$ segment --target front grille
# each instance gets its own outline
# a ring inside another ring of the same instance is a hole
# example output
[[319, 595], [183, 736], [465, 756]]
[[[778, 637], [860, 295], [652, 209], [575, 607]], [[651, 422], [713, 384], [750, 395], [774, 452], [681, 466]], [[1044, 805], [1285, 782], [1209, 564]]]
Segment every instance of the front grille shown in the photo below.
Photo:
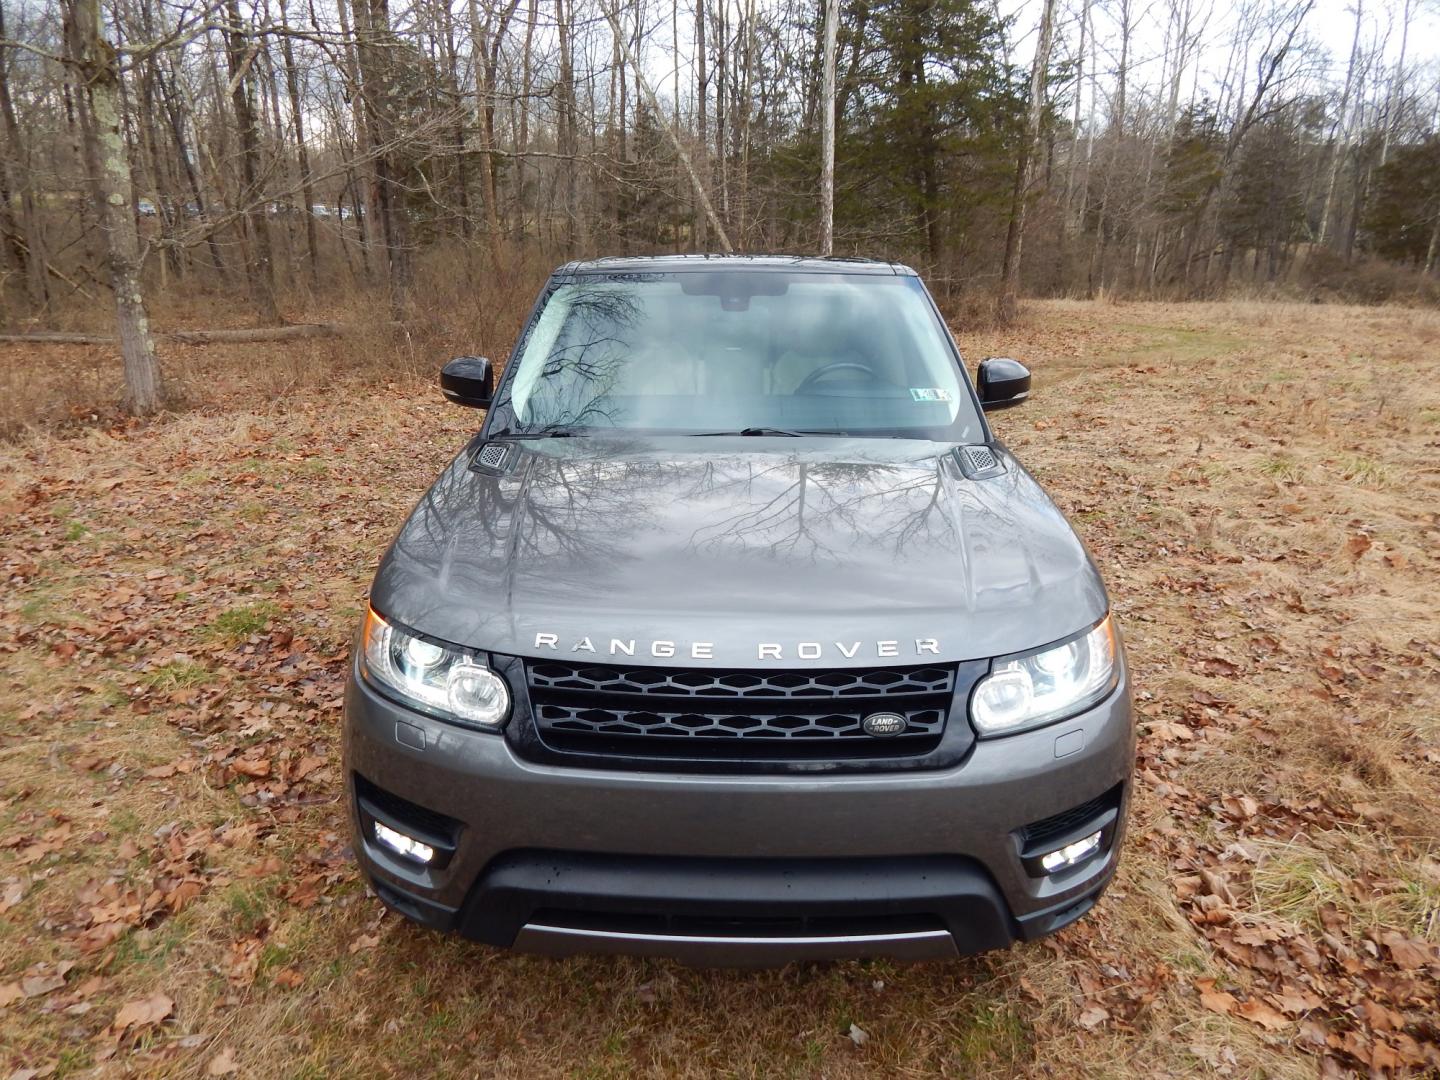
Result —
[[[874, 741], [862, 728], [863, 716], [856, 713], [764, 713], [756, 714], [675, 712], [655, 712], [619, 708], [601, 709], [549, 704], [540, 706], [545, 725], [550, 731], [610, 735], [676, 737], [697, 740], [715, 739], [826, 740], [861, 738]], [[944, 726], [944, 712], [939, 709], [909, 709], [898, 712], [908, 723], [903, 735], [938, 735]]]
[[[526, 662], [526, 677], [536, 729], [542, 742], [555, 751], [639, 758], [716, 761], [800, 761], [821, 759], [896, 758], [926, 754], [940, 745], [955, 690], [955, 667], [938, 665], [903, 668], [786, 671], [658, 668], [578, 664], [547, 660]], [[864, 731], [864, 719], [877, 711], [898, 714], [906, 723], [897, 734], [878, 738]]]
[[578, 665], [552, 661], [541, 661], [528, 664], [530, 686], [535, 689], [573, 690], [643, 696], [671, 696], [729, 698], [819, 698], [888, 696], [910, 694], [947, 694], [953, 689], [954, 669], [938, 666], [903, 669], [851, 669], [774, 672], [770, 671], [678, 670]]

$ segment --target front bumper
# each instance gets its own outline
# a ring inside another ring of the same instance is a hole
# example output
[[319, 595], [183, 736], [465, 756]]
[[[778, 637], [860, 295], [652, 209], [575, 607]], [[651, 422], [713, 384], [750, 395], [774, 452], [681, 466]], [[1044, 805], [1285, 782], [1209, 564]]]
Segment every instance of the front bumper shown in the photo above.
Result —
[[[1053, 932], [1086, 912], [1114, 874], [1133, 769], [1134, 739], [1127, 677], [1102, 704], [1064, 723], [996, 740], [981, 740], [958, 767], [927, 772], [780, 776], [675, 774], [562, 767], [522, 760], [502, 736], [474, 732], [422, 716], [375, 693], [352, 669], [346, 695], [344, 735], [348, 794], [357, 858], [382, 900], [421, 924], [506, 947], [541, 953], [612, 952], [670, 955], [695, 963], [746, 964], [875, 955], [922, 959], [982, 951]], [[1101, 813], [1106, 837], [1103, 853], [1056, 875], [1035, 874], [1024, 828], [1084, 805], [1095, 811], [1075, 821], [1082, 831]], [[374, 843], [374, 816], [405, 828], [420, 807], [421, 824], [451, 821], [446, 843], [431, 866], [422, 866]]]

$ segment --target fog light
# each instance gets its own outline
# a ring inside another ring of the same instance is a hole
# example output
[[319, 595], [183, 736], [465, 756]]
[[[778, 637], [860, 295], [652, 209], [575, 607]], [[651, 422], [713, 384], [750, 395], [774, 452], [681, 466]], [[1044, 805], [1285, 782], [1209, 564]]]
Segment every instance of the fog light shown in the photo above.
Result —
[[1054, 873], [1062, 869], [1079, 863], [1100, 849], [1103, 829], [1097, 831], [1060, 849], [1045, 854], [1041, 860], [1042, 867], [1048, 873]]
[[435, 854], [433, 847], [376, 821], [374, 825], [374, 834], [377, 842], [399, 854], [423, 863], [431, 863]]

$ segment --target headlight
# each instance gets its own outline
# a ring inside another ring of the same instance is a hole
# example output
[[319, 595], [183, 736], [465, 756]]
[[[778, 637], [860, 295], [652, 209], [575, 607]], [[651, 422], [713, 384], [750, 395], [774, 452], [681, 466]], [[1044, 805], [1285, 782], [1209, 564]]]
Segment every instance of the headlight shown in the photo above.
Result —
[[1092, 629], [1068, 641], [1033, 654], [995, 662], [990, 673], [977, 684], [971, 703], [971, 717], [981, 736], [1008, 734], [1050, 723], [1078, 713], [1102, 700], [1111, 691], [1117, 678], [1115, 637], [1112, 619], [1108, 615]]
[[363, 628], [363, 674], [371, 681], [392, 694], [427, 711], [468, 726], [488, 730], [498, 730], [510, 715], [510, 696], [506, 680], [465, 650], [428, 641], [392, 626], [370, 609]]

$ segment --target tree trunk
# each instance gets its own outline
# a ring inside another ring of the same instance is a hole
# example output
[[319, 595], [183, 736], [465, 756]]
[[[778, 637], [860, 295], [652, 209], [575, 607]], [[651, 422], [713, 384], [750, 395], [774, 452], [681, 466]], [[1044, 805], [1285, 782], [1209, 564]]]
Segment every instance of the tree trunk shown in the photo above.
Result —
[[[695, 12], [696, 28], [696, 64], [697, 124], [699, 159], [698, 166], [699, 174], [708, 185], [710, 173], [707, 126], [707, 93], [705, 0], [696, 0]], [[697, 250], [704, 252], [708, 246], [707, 228], [709, 219], [698, 196], [701, 187], [692, 174], [692, 185], [697, 193], [694, 230]]]
[[730, 219], [728, 161], [726, 133], [729, 112], [726, 98], [727, 92], [728, 0], [720, 0], [718, 6], [713, 4], [711, 9], [717, 11], [716, 72], [716, 128], [715, 139], [716, 155], [719, 178], [720, 219], [728, 223]]
[[1046, 80], [1051, 49], [1055, 0], [1044, 0], [1038, 40], [1033, 61], [1027, 117], [1014, 182], [1002, 269], [999, 302], [999, 317], [1006, 323], [1013, 321], [1016, 313], [1019, 273], [1029, 184], [1035, 147], [1038, 141], [1043, 113]]
[[[454, 110], [454, 134], [455, 190], [461, 236], [468, 241], [471, 236], [473, 224], [470, 201], [470, 178], [467, 164], [468, 146], [468, 130], [465, 110], [457, 106]], [[451, 9], [446, 5], [444, 11], [448, 88], [457, 103], [463, 100], [461, 61], [456, 43]]]
[[[311, 282], [318, 285], [318, 262], [319, 258], [314, 211], [314, 193], [310, 162], [307, 148], [297, 73], [290, 36], [286, 33], [282, 37], [282, 57], [285, 69], [285, 78], [297, 151], [297, 163], [301, 178], [303, 206], [305, 215], [305, 235], [307, 260]], [[280, 7], [282, 28], [287, 28], [286, 0], [281, 0]]]
[[1433, 274], [1437, 265], [1437, 254], [1440, 254], [1440, 207], [1436, 207], [1435, 214], [1428, 245], [1424, 269], [1424, 274]]
[[573, 63], [573, 0], [556, 0], [557, 33], [559, 41], [560, 63], [557, 108], [557, 139], [559, 152], [567, 159], [563, 167], [564, 207], [566, 218], [566, 248], [572, 255], [577, 247], [576, 173], [578, 166], [578, 141]]
[[403, 205], [395, 143], [398, 134], [394, 124], [395, 48], [397, 43], [391, 31], [387, 0], [353, 0], [359, 96], [363, 99], [366, 151], [371, 158], [366, 213], [372, 220], [371, 239], [383, 243], [392, 318], [403, 319], [408, 312], [412, 282], [408, 221]]
[[480, 141], [480, 167], [492, 268], [497, 273], [504, 273], [505, 264], [494, 165], [495, 123], [495, 87], [501, 46], [510, 20], [518, 6], [519, 0], [510, 0], [492, 29], [488, 12], [484, 25], [480, 19], [477, 0], [470, 0], [469, 13], [471, 27], [472, 47], [480, 54], [477, 64], [477, 129]]
[[[368, 47], [369, 21], [365, 0], [337, 0], [336, 11], [341, 27], [343, 64], [348, 90], [346, 97], [351, 107], [355, 134], [355, 157], [357, 165], [352, 201], [358, 222], [362, 259], [367, 277], [376, 281], [378, 269], [385, 263], [378, 257], [382, 243], [378, 188], [376, 173], [379, 166], [374, 157], [374, 141], [369, 106], [366, 101], [366, 74], [362, 67], [361, 54]], [[350, 12], [354, 15], [353, 35], [350, 25]]]
[[1061, 237], [1070, 226], [1079, 150], [1086, 40], [1091, 0], [1082, 0], [1082, 7], [1079, 17], [1079, 40], [1076, 57], [1075, 97], [1073, 107], [1071, 141], [1067, 166], [1064, 205], [1061, 224]]
[[161, 379], [150, 331], [140, 279], [141, 254], [138, 233], [132, 210], [133, 186], [118, 104], [120, 72], [114, 47], [103, 38], [101, 0], [66, 0], [65, 25], [68, 59], [79, 71], [85, 91], [79, 105], [86, 122], [82, 123], [84, 159], [93, 179], [93, 192], [101, 228], [107, 244], [107, 260], [116, 306], [116, 324], [124, 366], [125, 408], [138, 416], [156, 412], [162, 401]]
[[1363, 13], [1363, 0], [1357, 0], [1355, 11], [1355, 24], [1345, 82], [1335, 123], [1330, 140], [1330, 160], [1328, 185], [1320, 216], [1317, 244], [1323, 245], [1330, 233], [1330, 221], [1336, 193], [1342, 160], [1344, 154], [1338, 139], [1348, 135], [1346, 120], [1358, 56]]
[[738, 103], [741, 110], [738, 130], [739, 140], [739, 163], [738, 234], [741, 248], [745, 250], [750, 208], [750, 159], [753, 100], [755, 0], [745, 0], [742, 28], [744, 42], [742, 80], [739, 86]]
[[529, 120], [531, 104], [533, 71], [533, 39], [538, 17], [538, 0], [528, 0], [522, 60], [521, 91], [521, 100], [514, 170], [515, 197], [513, 229], [517, 242], [523, 239], [526, 219], [525, 195], [527, 166], [527, 155], [529, 148]]
[[245, 35], [237, 0], [226, 0], [227, 25], [226, 36], [232, 100], [241, 146], [240, 158], [242, 185], [240, 204], [253, 255], [246, 265], [246, 277], [252, 302], [255, 306], [257, 318], [262, 324], [273, 324], [281, 321], [276, 299], [267, 203], [259, 187], [260, 159], [259, 137], [252, 97], [250, 73], [257, 53], [245, 49]]
[[[228, 270], [221, 253], [214, 229], [208, 228], [210, 220], [207, 209], [207, 201], [186, 141], [183, 118], [173, 83], [173, 66], [170, 72], [161, 71], [157, 84], [176, 155], [194, 203], [194, 213], [197, 220], [205, 229], [205, 238], [213, 265], [222, 282], [228, 280]], [[168, 60], [173, 65], [173, 56]]]
[[824, 42], [822, 108], [820, 240], [820, 254], [829, 257], [833, 252], [834, 177], [835, 165], [835, 72], [839, 0], [824, 0]]
[[[3, 126], [6, 149], [0, 156], [0, 233], [0, 243], [8, 248], [25, 274], [27, 300], [33, 315], [43, 316], [49, 304], [43, 224], [36, 204], [34, 188], [28, 165], [29, 156], [24, 147], [9, 85], [9, 66], [6, 54], [3, 4], [0, 7], [0, 122]], [[11, 196], [18, 197], [19, 215], [17, 220], [11, 208]]]

